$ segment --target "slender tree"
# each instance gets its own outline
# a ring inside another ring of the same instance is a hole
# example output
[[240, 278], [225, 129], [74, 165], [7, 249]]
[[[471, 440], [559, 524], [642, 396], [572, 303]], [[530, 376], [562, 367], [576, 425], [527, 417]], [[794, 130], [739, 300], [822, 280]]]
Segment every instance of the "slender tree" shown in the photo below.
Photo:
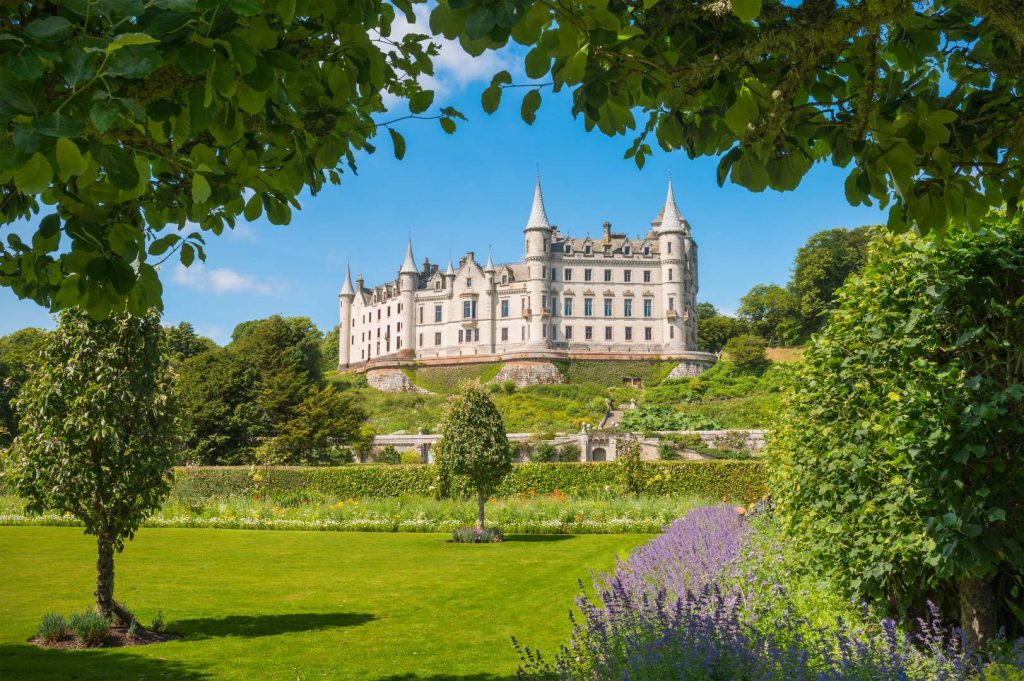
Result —
[[440, 437], [435, 446], [435, 459], [442, 474], [449, 477], [462, 476], [468, 479], [470, 487], [476, 494], [478, 503], [477, 528], [484, 529], [485, 503], [512, 468], [513, 450], [507, 439], [505, 428], [502, 418], [483, 386], [478, 383], [468, 383], [451, 400], [439, 431]]
[[169, 373], [162, 330], [156, 313], [139, 316], [119, 313], [97, 322], [78, 310], [63, 311], [57, 330], [50, 336], [38, 367], [32, 373], [15, 402], [20, 421], [19, 434], [12, 448], [13, 475], [18, 493], [26, 499], [29, 511], [53, 510], [69, 513], [84, 524], [86, 533], [97, 537], [96, 611], [129, 622], [132, 616], [114, 600], [114, 553], [120, 552], [148, 514], [158, 506], [170, 487], [174, 436], [168, 398]]

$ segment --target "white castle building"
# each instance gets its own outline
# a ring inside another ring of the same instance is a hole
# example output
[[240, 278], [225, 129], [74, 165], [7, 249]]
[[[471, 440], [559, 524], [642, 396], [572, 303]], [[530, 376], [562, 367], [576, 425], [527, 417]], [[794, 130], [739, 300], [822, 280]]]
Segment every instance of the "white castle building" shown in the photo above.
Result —
[[490, 255], [482, 266], [470, 250], [454, 267], [450, 258], [444, 270], [426, 260], [417, 268], [410, 241], [396, 279], [368, 289], [360, 275], [353, 286], [349, 270], [340, 292], [339, 370], [358, 370], [428, 364], [455, 364], [491, 361], [534, 362], [553, 359], [679, 359], [678, 375], [698, 373], [716, 360], [714, 355], [697, 352], [696, 297], [698, 287], [697, 244], [674, 199], [671, 181], [665, 203], [644, 237], [632, 238], [612, 231], [610, 223], [603, 223], [603, 235], [597, 239], [567, 236], [548, 221], [538, 177], [530, 213], [524, 229], [525, 261], [493, 265]]

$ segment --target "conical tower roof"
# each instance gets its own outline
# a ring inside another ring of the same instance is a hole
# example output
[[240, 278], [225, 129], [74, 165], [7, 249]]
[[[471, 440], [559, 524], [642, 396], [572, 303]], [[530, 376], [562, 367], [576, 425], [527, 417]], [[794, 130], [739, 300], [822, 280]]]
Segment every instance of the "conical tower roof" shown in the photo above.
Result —
[[534, 196], [530, 215], [525, 229], [550, 229], [550, 225], [546, 214], [539, 177], [539, 173], [536, 180]]
[[407, 249], [404, 261], [399, 272], [401, 274], [405, 274], [409, 273], [414, 274], [418, 273], [413, 254], [411, 242], [411, 237], [407, 243]]
[[685, 232], [683, 221], [675, 200], [671, 177], [668, 184], [668, 190], [666, 200], [658, 219], [660, 225], [658, 230], [659, 234], [679, 232]]
[[455, 276], [455, 273], [452, 262], [451, 257], [449, 257], [446, 270], [444, 272], [445, 275], [450, 276]]
[[352, 284], [350, 273], [350, 267], [351, 266], [347, 265], [344, 283], [340, 293], [341, 296], [352, 295], [355, 293], [354, 288]]
[[494, 267], [490, 250], [488, 252], [488, 257], [485, 266], [483, 270], [485, 272], [494, 272]]

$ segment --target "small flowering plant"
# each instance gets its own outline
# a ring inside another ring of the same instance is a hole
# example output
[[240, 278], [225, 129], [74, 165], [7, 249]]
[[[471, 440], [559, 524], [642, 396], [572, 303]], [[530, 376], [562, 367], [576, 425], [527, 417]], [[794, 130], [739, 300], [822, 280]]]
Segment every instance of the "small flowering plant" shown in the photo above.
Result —
[[452, 532], [452, 541], [456, 543], [472, 543], [476, 544], [485, 543], [501, 543], [504, 539], [503, 534], [497, 528], [480, 528], [473, 526], [456, 528]]

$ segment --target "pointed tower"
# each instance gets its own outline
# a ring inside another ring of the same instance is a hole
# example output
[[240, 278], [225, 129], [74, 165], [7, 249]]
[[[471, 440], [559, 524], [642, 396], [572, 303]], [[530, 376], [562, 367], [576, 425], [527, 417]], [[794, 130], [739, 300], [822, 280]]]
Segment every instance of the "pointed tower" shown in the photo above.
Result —
[[350, 353], [352, 345], [352, 307], [355, 294], [350, 275], [350, 268], [347, 264], [344, 283], [339, 293], [340, 322], [339, 331], [339, 370], [347, 367], [350, 363]]
[[418, 288], [419, 278], [419, 272], [416, 266], [410, 237], [407, 243], [407, 248], [404, 261], [399, 271], [399, 284], [400, 306], [398, 337], [398, 351], [401, 356], [415, 357], [414, 341], [415, 335], [415, 292]]
[[687, 349], [689, 315], [684, 314], [688, 302], [685, 289], [686, 272], [687, 240], [685, 222], [681, 219], [670, 177], [666, 200], [662, 210], [660, 223], [658, 227], [658, 239], [660, 252], [663, 325], [661, 342], [664, 350], [672, 352], [679, 352]]
[[548, 347], [546, 328], [549, 312], [545, 303], [549, 286], [547, 270], [550, 265], [549, 248], [552, 230], [545, 209], [539, 175], [538, 173], [531, 210], [524, 232], [525, 238], [525, 259], [528, 269], [528, 278], [526, 283], [528, 303], [528, 338], [527, 347], [535, 349], [542, 349]]

